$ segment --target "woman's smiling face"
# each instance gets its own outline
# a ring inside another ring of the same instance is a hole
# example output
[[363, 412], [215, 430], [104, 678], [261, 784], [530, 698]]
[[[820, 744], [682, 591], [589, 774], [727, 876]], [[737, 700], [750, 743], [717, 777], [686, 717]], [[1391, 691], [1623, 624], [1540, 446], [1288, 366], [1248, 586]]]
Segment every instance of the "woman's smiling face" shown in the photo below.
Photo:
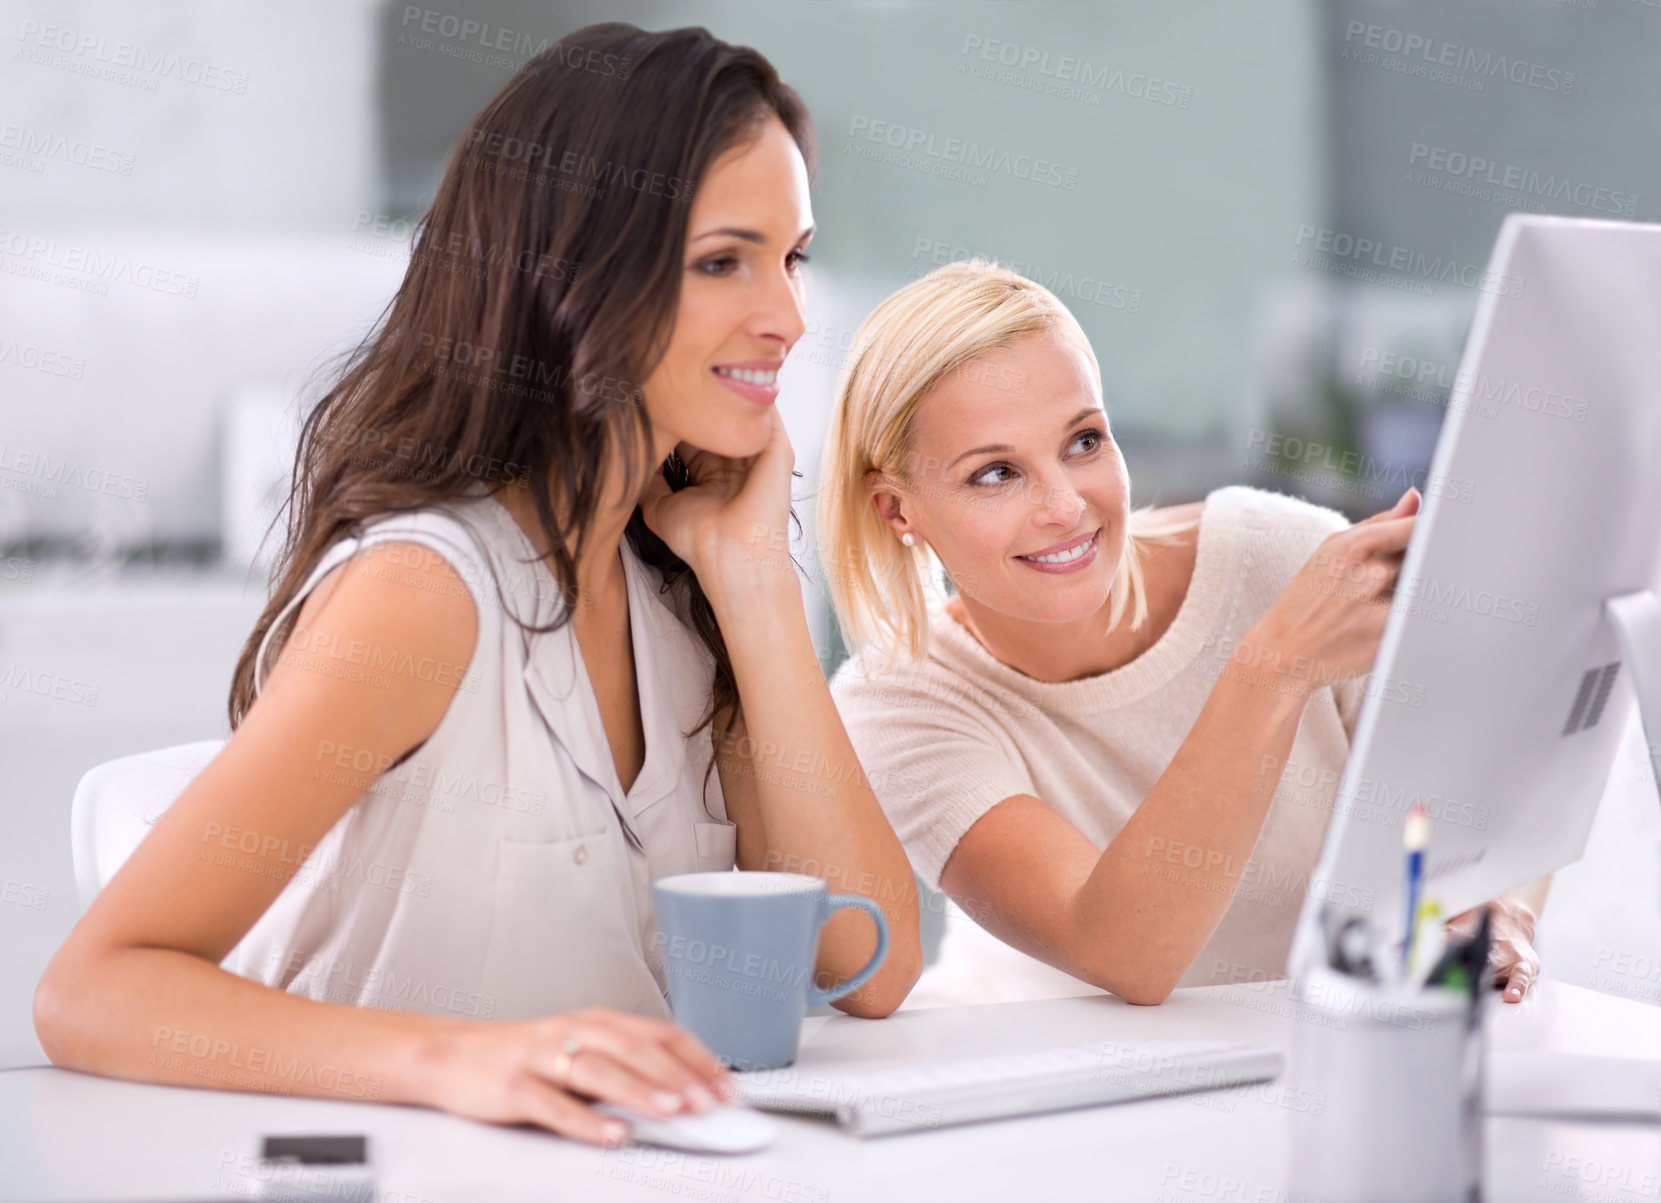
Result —
[[913, 419], [905, 479], [892, 488], [872, 479], [873, 498], [896, 537], [907, 531], [932, 546], [965, 599], [1018, 620], [1059, 623], [1081, 620], [1104, 607], [1125, 546], [1130, 487], [1124, 461], [1111, 436], [1089, 359], [1081, 349], [1055, 332], [1025, 336], [952, 372], [921, 402]]
[[754, 137], [713, 161], [698, 183], [690, 206], [680, 298], [674, 327], [666, 353], [643, 384], [647, 410], [658, 432], [662, 454], [681, 441], [720, 455], [739, 458], [757, 454], [769, 438], [772, 407], [777, 394], [776, 373], [804, 328], [803, 252], [813, 233], [807, 170], [799, 148], [781, 121], [772, 116], [759, 126]]

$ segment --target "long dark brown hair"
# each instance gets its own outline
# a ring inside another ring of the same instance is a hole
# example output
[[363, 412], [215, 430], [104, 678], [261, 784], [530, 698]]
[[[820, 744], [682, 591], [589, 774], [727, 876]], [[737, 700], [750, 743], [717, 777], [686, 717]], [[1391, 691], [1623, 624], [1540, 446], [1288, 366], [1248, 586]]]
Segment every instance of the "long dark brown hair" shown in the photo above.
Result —
[[[614, 463], [623, 462], [628, 495], [638, 490], [647, 471], [664, 470], [673, 488], [687, 483], [676, 457], [665, 467], [647, 464], [650, 431], [640, 387], [667, 348], [678, 308], [687, 222], [695, 186], [714, 159], [742, 143], [770, 116], [781, 120], [814, 172], [814, 134], [806, 106], [760, 53], [720, 41], [700, 26], [653, 33], [619, 22], [578, 29], [531, 58], [470, 123], [447, 166], [431, 207], [416, 227], [410, 267], [377, 327], [349, 356], [339, 378], [304, 420], [287, 504], [287, 534], [273, 572], [273, 591], [236, 664], [228, 705], [233, 730], [253, 706], [255, 663], [263, 637], [330, 545], [375, 517], [436, 505], [462, 495], [473, 483], [530, 485], [542, 534], [565, 599], [577, 597], [577, 567]], [[625, 534], [642, 560], [662, 570], [667, 586], [686, 590], [685, 611], [715, 660], [711, 704], [702, 725], [723, 713], [728, 730], [740, 711], [736, 680], [712, 609], [690, 569], [647, 527], [637, 506]], [[571, 619], [567, 604], [547, 628], [555, 629]]]

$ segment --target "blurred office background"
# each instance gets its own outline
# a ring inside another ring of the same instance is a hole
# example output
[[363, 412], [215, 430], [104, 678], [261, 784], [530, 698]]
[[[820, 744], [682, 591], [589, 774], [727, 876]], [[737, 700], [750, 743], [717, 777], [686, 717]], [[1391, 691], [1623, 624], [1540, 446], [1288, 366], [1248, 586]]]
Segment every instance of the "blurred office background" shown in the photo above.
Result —
[[[863, 314], [889, 291], [940, 263], [974, 254], [996, 257], [1046, 284], [1071, 306], [1093, 342], [1139, 503], [1189, 501], [1224, 483], [1253, 482], [1361, 515], [1385, 507], [1426, 469], [1494, 234], [1509, 210], [1654, 220], [1660, 215], [1661, 8], [1651, 0], [1233, 0], [994, 3], [575, 0], [296, 0], [278, 7], [208, 1], [37, 3], [0, 6], [0, 609], [0, 1066], [40, 1059], [27, 1012], [38, 973], [79, 914], [68, 846], [69, 800], [83, 771], [113, 757], [225, 734], [228, 674], [266, 588], [258, 541], [287, 480], [295, 423], [336, 356], [370, 325], [402, 275], [411, 231], [463, 126], [530, 53], [588, 22], [623, 18], [653, 29], [694, 23], [765, 52], [812, 107], [821, 140], [808, 332], [792, 356], [783, 407], [802, 469], [805, 520], [835, 371]], [[1584, 862], [1561, 873], [1540, 936], [1548, 975], [1657, 1002], [1661, 974], [1609, 971], [1661, 953], [1661, 827], [1637, 728], [1631, 730]], [[934, 149], [955, 138], [1053, 163], [1045, 179], [946, 164]], [[828, 669], [840, 656], [821, 581], [806, 587]]]

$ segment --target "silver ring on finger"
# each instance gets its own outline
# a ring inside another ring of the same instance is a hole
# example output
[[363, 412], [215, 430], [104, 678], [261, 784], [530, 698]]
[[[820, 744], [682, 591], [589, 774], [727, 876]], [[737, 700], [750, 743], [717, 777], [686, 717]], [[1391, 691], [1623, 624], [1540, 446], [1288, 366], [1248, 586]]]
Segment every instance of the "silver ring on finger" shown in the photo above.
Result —
[[581, 1041], [575, 1038], [567, 1038], [561, 1045], [552, 1067], [551, 1076], [560, 1087], [569, 1087], [572, 1062], [574, 1057], [584, 1049]]

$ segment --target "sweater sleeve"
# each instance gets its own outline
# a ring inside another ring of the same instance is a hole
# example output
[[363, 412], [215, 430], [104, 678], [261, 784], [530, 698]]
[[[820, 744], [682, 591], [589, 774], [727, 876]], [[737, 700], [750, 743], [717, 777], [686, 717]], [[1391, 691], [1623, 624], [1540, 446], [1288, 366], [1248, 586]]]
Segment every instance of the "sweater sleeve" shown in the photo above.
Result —
[[965, 832], [988, 810], [1009, 797], [1037, 792], [1024, 761], [1007, 732], [938, 666], [928, 663], [867, 677], [857, 660], [844, 664], [830, 686], [851, 741], [874, 792], [906, 850], [914, 868], [930, 888], [939, 889], [942, 869]]

